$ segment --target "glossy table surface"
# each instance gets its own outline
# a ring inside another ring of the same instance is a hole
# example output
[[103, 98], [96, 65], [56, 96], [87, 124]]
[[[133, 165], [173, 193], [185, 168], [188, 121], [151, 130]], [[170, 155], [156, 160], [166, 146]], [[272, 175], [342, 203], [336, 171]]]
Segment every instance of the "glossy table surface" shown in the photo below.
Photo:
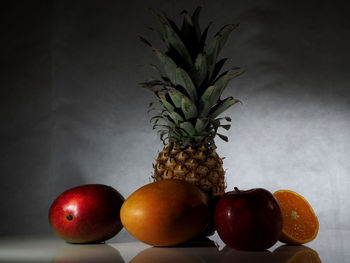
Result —
[[140, 242], [122, 243], [107, 242], [103, 244], [76, 245], [68, 244], [58, 239], [28, 238], [0, 238], [0, 262], [58, 262], [62, 263], [83, 262], [87, 263], [92, 262], [98, 262], [102, 263], [109, 262], [117, 263], [128, 262], [165, 262], [169, 263], [176, 262], [191, 262], [195, 263], [212, 262], [246, 262], [253, 263], [257, 262], [261, 263], [270, 262], [279, 263], [286, 262], [309, 263], [318, 262], [343, 263], [350, 262], [350, 231], [338, 230], [328, 230], [319, 233], [315, 240], [303, 246], [286, 246], [279, 242], [267, 251], [257, 251], [253, 252], [241, 251], [237, 251], [226, 247], [217, 235], [210, 237], [213, 242], [190, 244], [180, 247], [158, 248], [147, 245]]

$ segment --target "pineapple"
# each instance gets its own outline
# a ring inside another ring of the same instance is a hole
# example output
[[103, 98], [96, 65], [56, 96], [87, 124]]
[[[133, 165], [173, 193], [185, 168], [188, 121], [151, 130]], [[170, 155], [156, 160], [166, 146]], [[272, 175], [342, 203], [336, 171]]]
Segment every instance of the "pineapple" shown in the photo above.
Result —
[[[166, 179], [180, 179], [193, 183], [205, 192], [211, 197], [224, 194], [225, 190], [225, 172], [223, 168], [223, 158], [218, 157], [214, 140], [216, 136], [228, 142], [228, 137], [217, 132], [220, 127], [229, 131], [231, 118], [218, 116], [240, 100], [231, 97], [221, 98], [223, 91], [231, 80], [243, 73], [237, 71], [239, 67], [233, 67], [221, 73], [227, 58], [219, 59], [219, 54], [230, 34], [238, 25], [230, 24], [224, 26], [216, 33], [212, 39], [206, 40], [210, 23], [202, 33], [199, 23], [199, 15], [202, 7], [198, 7], [191, 16], [187, 11], [182, 11], [183, 21], [181, 28], [173, 21], [164, 15], [152, 11], [160, 25], [159, 34], [166, 47], [165, 51], [156, 48], [148, 41], [140, 36], [140, 40], [152, 48], [162, 68], [152, 64], [148, 65], [157, 72], [158, 76], [142, 83], [141, 86], [150, 90], [155, 94], [156, 100], [151, 102], [149, 112], [156, 112], [151, 120], [154, 124], [152, 129], [157, 129], [161, 139], [166, 147], [159, 153], [154, 166], [153, 180], [158, 181]], [[159, 107], [154, 107], [156, 102]], [[221, 123], [226, 120], [226, 124]]]

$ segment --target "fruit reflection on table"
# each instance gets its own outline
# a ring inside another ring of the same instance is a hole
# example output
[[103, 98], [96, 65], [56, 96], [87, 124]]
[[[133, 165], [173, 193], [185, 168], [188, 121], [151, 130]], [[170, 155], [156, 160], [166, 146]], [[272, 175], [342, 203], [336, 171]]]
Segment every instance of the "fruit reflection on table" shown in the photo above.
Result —
[[[317, 252], [311, 248], [303, 245], [298, 246], [290, 245], [282, 245], [271, 251], [266, 250], [262, 251], [246, 251], [236, 250], [226, 246], [221, 250], [213, 244], [206, 243], [207, 246], [199, 247], [201, 246], [191, 247], [192, 244], [174, 247], [150, 247], [140, 251], [132, 258], [130, 262], [135, 263], [187, 263], [209, 263], [213, 262], [224, 263], [238, 262], [261, 263], [320, 263], [322, 262]], [[66, 244], [62, 249], [58, 251], [51, 263], [88, 263], [92, 262], [109, 263], [125, 263], [121, 253], [113, 246], [102, 244], [91, 244], [87, 245], [71, 244]], [[134, 244], [130, 242], [130, 247]]]
[[208, 262], [206, 263], [214, 262], [227, 263], [238, 262], [261, 263], [322, 263], [316, 251], [306, 246], [298, 246], [282, 245], [274, 250], [273, 252], [267, 250], [261, 251], [242, 251], [233, 249], [227, 246], [220, 250], [215, 247], [194, 247], [190, 248], [186, 247], [171, 247], [163, 248], [153, 247], [145, 249], [136, 255], [131, 261], [133, 263], [167, 263], [184, 262], [199, 263]]
[[314, 250], [306, 246], [302, 245], [298, 246], [299, 245], [283, 245], [274, 250], [275, 260], [275, 262], [280, 263], [278, 262], [299, 263], [320, 263], [322, 262], [317, 252]]
[[58, 251], [55, 257], [51, 263], [88, 263], [92, 262], [97, 263], [95, 262], [106, 263], [125, 263], [123, 259], [118, 250], [109, 245], [103, 244], [83, 244], [85, 245], [77, 244], [66, 244], [62, 249]]

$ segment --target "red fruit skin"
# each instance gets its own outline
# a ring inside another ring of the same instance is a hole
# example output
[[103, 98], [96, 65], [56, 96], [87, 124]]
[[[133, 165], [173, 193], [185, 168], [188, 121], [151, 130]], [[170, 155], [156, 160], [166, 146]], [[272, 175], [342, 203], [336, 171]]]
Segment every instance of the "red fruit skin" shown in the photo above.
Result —
[[64, 240], [71, 243], [96, 243], [104, 241], [113, 237], [123, 228], [120, 219], [120, 209], [124, 201], [123, 196], [113, 188], [109, 186], [98, 184], [89, 184], [75, 187], [64, 192], [52, 203], [49, 212], [49, 222], [55, 233]]
[[257, 188], [246, 191], [233, 191], [226, 194], [218, 201], [215, 211], [214, 220], [217, 231], [222, 241], [232, 248], [239, 250], [264, 250], [274, 245], [280, 237], [282, 230], [282, 215], [280, 207], [277, 201], [269, 191], [261, 188]]

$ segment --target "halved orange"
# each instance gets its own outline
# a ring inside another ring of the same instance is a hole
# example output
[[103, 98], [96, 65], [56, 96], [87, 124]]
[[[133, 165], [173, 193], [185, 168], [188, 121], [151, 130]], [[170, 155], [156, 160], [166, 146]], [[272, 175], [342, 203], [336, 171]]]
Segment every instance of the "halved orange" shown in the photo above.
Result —
[[311, 206], [305, 198], [293, 191], [289, 190], [279, 190], [273, 194], [279, 203], [282, 212], [283, 224], [282, 233], [279, 241], [289, 244], [303, 244], [312, 241], [317, 236], [319, 227], [319, 223], [317, 217], [314, 212]]

